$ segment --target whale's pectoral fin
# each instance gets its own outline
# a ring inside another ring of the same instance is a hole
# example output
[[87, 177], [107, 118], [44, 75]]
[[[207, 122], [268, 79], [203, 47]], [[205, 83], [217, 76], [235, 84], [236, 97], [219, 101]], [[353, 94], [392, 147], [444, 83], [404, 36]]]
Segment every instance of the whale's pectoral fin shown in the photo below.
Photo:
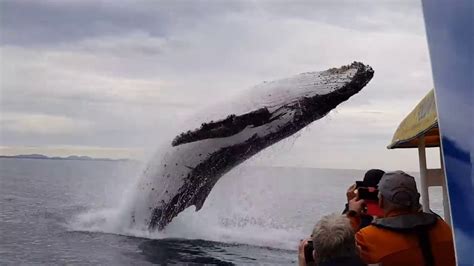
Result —
[[248, 126], [256, 127], [268, 123], [272, 119], [272, 115], [267, 108], [263, 108], [241, 115], [230, 115], [225, 119], [216, 122], [204, 123], [202, 124], [201, 128], [192, 131], [184, 132], [173, 139], [172, 146], [177, 146], [182, 144], [189, 143], [205, 139], [229, 137], [238, 133], [245, 129]]

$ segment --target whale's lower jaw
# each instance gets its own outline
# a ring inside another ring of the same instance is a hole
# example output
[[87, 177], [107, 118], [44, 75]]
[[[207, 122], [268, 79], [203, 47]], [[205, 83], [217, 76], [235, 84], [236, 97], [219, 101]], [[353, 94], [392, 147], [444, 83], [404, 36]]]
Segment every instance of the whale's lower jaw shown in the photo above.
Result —
[[227, 146], [214, 151], [208, 157], [189, 172], [182, 185], [174, 196], [166, 203], [157, 204], [151, 214], [149, 225], [149, 229], [155, 229], [162, 230], [172, 219], [189, 206], [196, 205], [196, 211], [201, 209], [205, 200], [216, 183], [222, 176], [233, 168], [262, 150], [271, 145], [294, 134], [312, 122], [324, 116], [338, 105], [357, 93], [369, 82], [373, 75], [373, 71], [359, 71], [350, 82], [346, 84], [339, 90], [333, 93], [307, 98], [303, 98], [296, 103], [289, 104], [278, 109], [271, 113], [265, 108], [253, 112], [260, 117], [267, 117], [269, 121], [273, 121], [282, 115], [290, 113], [292, 116], [292, 120], [282, 126], [278, 125], [278, 130], [267, 134], [255, 134], [246, 140], [242, 142]]

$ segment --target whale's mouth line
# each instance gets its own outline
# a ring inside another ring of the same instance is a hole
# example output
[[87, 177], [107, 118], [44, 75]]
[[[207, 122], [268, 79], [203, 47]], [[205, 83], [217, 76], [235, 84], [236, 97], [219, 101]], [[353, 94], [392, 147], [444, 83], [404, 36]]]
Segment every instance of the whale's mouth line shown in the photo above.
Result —
[[270, 122], [274, 119], [268, 109], [264, 107], [252, 112], [237, 116], [233, 114], [228, 116], [226, 119], [216, 122], [212, 121], [208, 123], [203, 123], [199, 129], [182, 133], [175, 138], [172, 142], [172, 147], [205, 139], [214, 138], [220, 138], [229, 137], [240, 132], [250, 125], [256, 127]]

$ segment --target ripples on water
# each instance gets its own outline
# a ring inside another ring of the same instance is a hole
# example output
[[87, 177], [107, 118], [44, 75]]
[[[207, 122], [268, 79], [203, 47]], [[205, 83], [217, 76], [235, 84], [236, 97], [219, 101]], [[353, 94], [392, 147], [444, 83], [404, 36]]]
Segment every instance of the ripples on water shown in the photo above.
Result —
[[[296, 260], [296, 247], [299, 239], [309, 234], [314, 223], [323, 215], [332, 212], [340, 212], [344, 204], [346, 186], [362, 175], [363, 171], [308, 169], [239, 167], [222, 178], [211, 193], [200, 213], [189, 209], [180, 214], [161, 234], [124, 228], [126, 217], [120, 215], [122, 207], [142, 168], [137, 163], [127, 162], [72, 161], [0, 159], [0, 264], [103, 264], [112, 265], [173, 263], [208, 264], [294, 264]], [[441, 203], [435, 190], [433, 210], [441, 210]]]

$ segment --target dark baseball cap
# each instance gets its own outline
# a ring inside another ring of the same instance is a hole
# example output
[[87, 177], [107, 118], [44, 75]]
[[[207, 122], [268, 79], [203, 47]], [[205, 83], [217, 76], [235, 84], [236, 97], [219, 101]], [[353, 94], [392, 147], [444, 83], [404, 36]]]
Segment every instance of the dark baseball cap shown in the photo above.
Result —
[[414, 177], [402, 171], [394, 171], [385, 173], [379, 183], [378, 188], [383, 197], [391, 202], [402, 206], [409, 207], [418, 207], [420, 195], [417, 190], [416, 183]]
[[365, 173], [363, 181], [364, 186], [369, 187], [377, 187], [382, 177], [385, 173], [383, 170], [377, 169], [370, 169]]

